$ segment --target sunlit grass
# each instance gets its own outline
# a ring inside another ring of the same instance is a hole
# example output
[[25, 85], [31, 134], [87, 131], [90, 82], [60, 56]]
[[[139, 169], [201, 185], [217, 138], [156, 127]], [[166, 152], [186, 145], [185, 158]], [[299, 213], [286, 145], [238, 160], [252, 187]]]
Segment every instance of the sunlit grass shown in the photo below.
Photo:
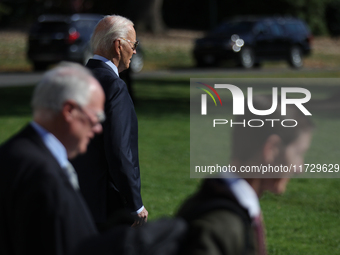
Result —
[[26, 60], [26, 50], [27, 34], [20, 32], [0, 32], [0, 72], [19, 71], [30, 71], [31, 67], [30, 63]]

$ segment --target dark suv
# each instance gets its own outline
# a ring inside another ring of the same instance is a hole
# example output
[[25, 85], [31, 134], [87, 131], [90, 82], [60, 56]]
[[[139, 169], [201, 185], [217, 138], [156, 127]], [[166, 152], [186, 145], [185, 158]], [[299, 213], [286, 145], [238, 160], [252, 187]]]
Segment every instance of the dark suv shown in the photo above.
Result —
[[249, 68], [260, 65], [263, 60], [286, 60], [292, 68], [300, 68], [303, 64], [303, 56], [309, 55], [311, 51], [311, 41], [313, 37], [307, 25], [302, 20], [294, 18], [269, 17], [263, 18], [253, 18], [252, 17], [235, 19], [224, 23], [219, 26], [207, 36], [201, 39], [196, 40], [195, 47], [193, 53], [198, 67], [218, 65], [220, 61], [232, 59], [245, 68]]
[[[93, 56], [90, 44], [90, 38], [97, 24], [103, 17], [102, 15], [92, 14], [55, 15], [46, 14], [39, 17], [37, 22], [32, 27], [29, 36], [27, 57], [33, 64], [35, 71], [44, 70], [51, 64], [64, 60], [72, 61], [86, 64], [87, 60]], [[131, 60], [130, 68], [132, 72], [140, 72], [143, 66], [143, 55], [139, 46], [136, 54], [134, 54]]]
[[50, 64], [65, 60], [73, 61], [81, 63], [85, 63], [92, 55], [90, 44], [90, 39], [93, 31], [96, 25], [103, 16], [92, 14], [75, 14], [73, 15], [43, 15], [39, 17], [37, 22], [32, 27], [29, 35], [28, 48], [28, 58], [33, 64], [35, 70], [44, 70]]

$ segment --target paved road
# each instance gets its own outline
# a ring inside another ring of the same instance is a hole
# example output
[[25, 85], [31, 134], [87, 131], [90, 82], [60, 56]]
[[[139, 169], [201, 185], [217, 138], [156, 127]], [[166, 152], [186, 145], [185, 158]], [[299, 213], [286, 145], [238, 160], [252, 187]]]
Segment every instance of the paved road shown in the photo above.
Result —
[[[329, 72], [340, 71], [340, 69], [309, 69], [305, 68], [301, 70], [295, 70], [287, 68], [268, 68], [247, 70], [235, 68], [233, 69], [192, 69], [174, 70], [154, 71], [150, 72], [150, 71], [138, 73], [132, 76], [137, 79], [157, 78], [180, 77], [189, 77], [191, 78], [215, 75], [219, 77], [226, 75], [230, 76], [235, 75], [254, 75], [254, 76], [266, 74], [293, 74], [299, 72], [313, 73], [322, 72], [322, 73]], [[43, 74], [44, 73], [0, 73], [0, 87], [15, 86], [27, 86], [34, 85], [39, 82]]]
[[0, 87], [17, 86], [28, 86], [37, 84], [40, 80], [42, 76], [43, 73], [8, 73], [10, 74], [4, 73], [0, 74]]

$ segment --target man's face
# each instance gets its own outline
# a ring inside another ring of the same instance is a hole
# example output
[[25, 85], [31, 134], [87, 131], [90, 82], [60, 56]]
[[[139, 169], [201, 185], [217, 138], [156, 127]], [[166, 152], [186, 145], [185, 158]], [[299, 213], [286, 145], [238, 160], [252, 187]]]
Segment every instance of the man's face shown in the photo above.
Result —
[[94, 135], [102, 132], [101, 118], [105, 115], [103, 111], [104, 107], [105, 96], [103, 91], [101, 87], [98, 82], [93, 79], [96, 86], [92, 86], [91, 93], [91, 97], [89, 102], [86, 106], [82, 107], [77, 105], [74, 110], [76, 115], [73, 122], [71, 126], [70, 145], [71, 149], [69, 151], [69, 158], [72, 158], [79, 154], [85, 153], [88, 145], [90, 141], [94, 136]]
[[134, 44], [136, 41], [136, 33], [132, 25], [129, 27], [129, 31], [125, 39], [120, 39], [121, 45], [121, 57], [118, 68], [119, 72], [121, 72], [129, 68], [129, 67], [131, 60], [133, 54], [136, 54], [136, 49], [134, 49]]
[[311, 139], [311, 132], [305, 132], [300, 135], [297, 139], [286, 147], [285, 153], [287, 164], [291, 165], [290, 164], [298, 166], [304, 164], [304, 157], [310, 145]]
[[[284, 149], [283, 161], [277, 163], [286, 166], [294, 165], [297, 167], [304, 164], [304, 158], [305, 154], [310, 146], [311, 138], [312, 135], [311, 132], [306, 132], [301, 134], [296, 140], [291, 143]], [[288, 184], [290, 175], [285, 178], [268, 179], [264, 181], [267, 182], [265, 189], [278, 194], [285, 192], [287, 184]]]

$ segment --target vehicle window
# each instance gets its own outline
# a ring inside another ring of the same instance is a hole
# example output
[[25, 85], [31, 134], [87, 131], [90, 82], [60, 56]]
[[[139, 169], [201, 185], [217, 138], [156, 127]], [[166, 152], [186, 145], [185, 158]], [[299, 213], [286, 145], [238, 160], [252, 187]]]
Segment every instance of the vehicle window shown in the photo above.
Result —
[[78, 32], [83, 35], [87, 35], [85, 34], [91, 35], [97, 23], [97, 21], [89, 20], [82, 20], [75, 22], [75, 24], [74, 25]]
[[68, 31], [68, 24], [64, 22], [43, 22], [41, 23], [37, 23], [33, 26], [32, 31], [32, 33], [60, 33], [60, 32], [64, 33]]
[[254, 25], [254, 22], [250, 21], [233, 21], [235, 22], [230, 22], [224, 23], [220, 26], [215, 29], [212, 33], [215, 34], [225, 33], [230, 34], [235, 34], [247, 32], [251, 31]]
[[285, 33], [284, 32], [282, 28], [279, 24], [275, 23], [272, 23], [270, 26], [271, 31], [274, 36], [281, 36]]
[[292, 34], [299, 33], [299, 34], [304, 33], [306, 32], [305, 27], [304, 28], [303, 24], [299, 23], [295, 23], [289, 22], [291, 23], [286, 23], [284, 26], [286, 31], [288, 34]]
[[260, 34], [260, 33], [264, 34], [268, 34], [270, 33], [268, 25], [265, 24], [261, 22], [261, 23], [256, 24], [256, 25], [253, 30], [254, 33], [256, 34]]

